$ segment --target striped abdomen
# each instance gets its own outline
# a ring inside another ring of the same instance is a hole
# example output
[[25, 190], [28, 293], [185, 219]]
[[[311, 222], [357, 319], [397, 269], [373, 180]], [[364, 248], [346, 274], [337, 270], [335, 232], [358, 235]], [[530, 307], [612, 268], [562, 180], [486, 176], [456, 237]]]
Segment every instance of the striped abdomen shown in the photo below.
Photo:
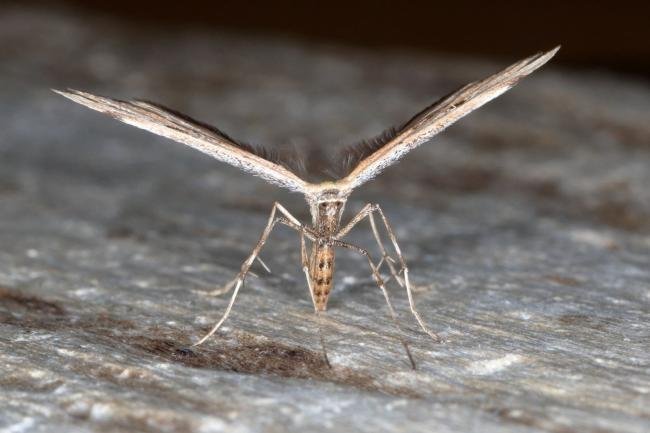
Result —
[[313, 290], [313, 296], [317, 310], [322, 311], [326, 310], [327, 302], [333, 283], [334, 261], [335, 259], [334, 248], [330, 246], [317, 244], [314, 247], [312, 254], [310, 266], [310, 270], [311, 286]]

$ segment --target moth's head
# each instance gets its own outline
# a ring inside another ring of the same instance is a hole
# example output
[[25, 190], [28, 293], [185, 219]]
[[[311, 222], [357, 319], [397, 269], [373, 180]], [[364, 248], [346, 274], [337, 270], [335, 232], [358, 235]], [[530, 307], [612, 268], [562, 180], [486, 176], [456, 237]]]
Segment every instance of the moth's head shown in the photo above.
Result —
[[339, 221], [349, 194], [349, 191], [345, 191], [335, 188], [323, 188], [307, 196], [313, 220], [332, 219]]

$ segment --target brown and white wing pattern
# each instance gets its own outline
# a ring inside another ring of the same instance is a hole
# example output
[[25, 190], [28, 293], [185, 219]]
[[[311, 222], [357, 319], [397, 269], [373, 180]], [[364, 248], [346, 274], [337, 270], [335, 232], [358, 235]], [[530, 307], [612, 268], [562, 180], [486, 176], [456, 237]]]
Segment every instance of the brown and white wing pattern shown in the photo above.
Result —
[[558, 46], [552, 50], [534, 55], [518, 62], [499, 72], [485, 79], [471, 83], [448, 95], [419, 113], [397, 131], [391, 131], [378, 139], [349, 148], [343, 158], [356, 163], [345, 177], [339, 181], [342, 187], [351, 189], [371, 179], [417, 146], [425, 142], [464, 116], [512, 88], [518, 81], [543, 65], [554, 56], [560, 47]]
[[53, 90], [63, 96], [92, 109], [109, 115], [123, 122], [189, 146], [222, 161], [254, 174], [272, 183], [289, 189], [296, 192], [304, 192], [308, 184], [278, 161], [273, 161], [263, 149], [236, 142], [223, 133], [216, 129], [156, 104], [142, 101], [124, 101], [102, 97], [79, 91], [73, 90], [63, 91]]

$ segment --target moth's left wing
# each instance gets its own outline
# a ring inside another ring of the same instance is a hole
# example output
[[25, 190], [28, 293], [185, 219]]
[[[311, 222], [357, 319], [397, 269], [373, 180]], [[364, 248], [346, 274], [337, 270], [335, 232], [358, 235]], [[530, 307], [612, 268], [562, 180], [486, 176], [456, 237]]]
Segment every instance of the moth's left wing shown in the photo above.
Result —
[[425, 142], [464, 116], [510, 89], [522, 78], [536, 70], [553, 57], [560, 47], [558, 46], [552, 50], [534, 55], [518, 62], [499, 72], [483, 80], [471, 83], [428, 107], [414, 117], [400, 129], [374, 141], [363, 143], [349, 149], [343, 159], [353, 159], [352, 164], [359, 163], [340, 181], [341, 187], [352, 189], [372, 178], [412, 149]]
[[142, 101], [125, 101], [112, 99], [74, 90], [63, 91], [53, 90], [63, 96], [94, 110], [105, 113], [123, 122], [192, 147], [217, 159], [254, 174], [272, 183], [289, 189], [296, 192], [305, 192], [309, 184], [278, 162], [271, 159], [263, 148], [257, 148], [237, 142], [215, 128], [209, 126], [156, 104]]

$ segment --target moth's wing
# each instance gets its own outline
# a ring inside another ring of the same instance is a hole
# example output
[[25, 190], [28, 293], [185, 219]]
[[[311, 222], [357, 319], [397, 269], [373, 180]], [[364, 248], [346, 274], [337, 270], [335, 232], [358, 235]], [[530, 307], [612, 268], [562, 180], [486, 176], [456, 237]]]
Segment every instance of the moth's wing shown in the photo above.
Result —
[[63, 91], [53, 90], [63, 96], [92, 109], [109, 115], [123, 122], [184, 144], [194, 148], [215, 158], [258, 176], [272, 183], [297, 192], [304, 192], [308, 184], [290, 170], [276, 162], [264, 157], [268, 154], [263, 149], [236, 142], [220, 131], [168, 109], [152, 103], [141, 101], [124, 101], [102, 97], [79, 91], [73, 90]]
[[369, 180], [417, 146], [425, 142], [464, 116], [510, 89], [522, 78], [536, 70], [553, 57], [560, 47], [558, 46], [552, 50], [534, 55], [518, 62], [499, 72], [483, 80], [471, 83], [443, 98], [416, 115], [401, 128], [373, 141], [361, 143], [354, 147], [349, 148], [343, 158], [351, 158], [358, 162], [340, 182], [344, 186], [351, 189]]

